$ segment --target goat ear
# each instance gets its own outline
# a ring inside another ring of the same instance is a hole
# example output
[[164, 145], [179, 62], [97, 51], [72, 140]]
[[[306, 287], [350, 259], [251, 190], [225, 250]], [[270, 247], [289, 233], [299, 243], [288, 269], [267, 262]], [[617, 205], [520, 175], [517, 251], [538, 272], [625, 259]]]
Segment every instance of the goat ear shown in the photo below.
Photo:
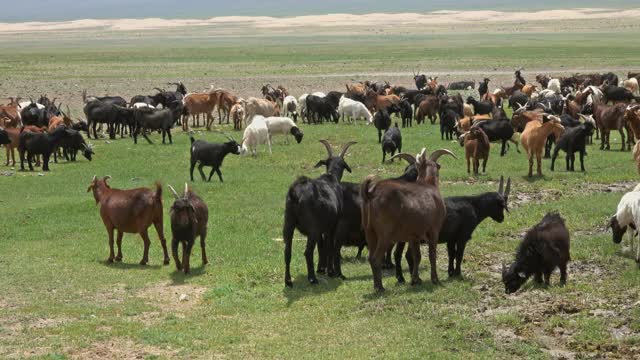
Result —
[[326, 166], [327, 163], [326, 160], [320, 160], [314, 167], [314, 168], [318, 168], [322, 166]]

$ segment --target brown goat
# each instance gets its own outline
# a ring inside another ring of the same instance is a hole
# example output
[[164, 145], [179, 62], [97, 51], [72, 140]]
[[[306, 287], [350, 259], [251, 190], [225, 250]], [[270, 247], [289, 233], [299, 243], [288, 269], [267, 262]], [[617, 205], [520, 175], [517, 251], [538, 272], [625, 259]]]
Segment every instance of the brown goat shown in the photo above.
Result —
[[388, 110], [391, 106], [400, 104], [400, 98], [396, 95], [380, 95], [370, 89], [366, 92], [365, 100], [364, 105], [373, 113], [379, 110]]
[[242, 124], [243, 120], [245, 116], [245, 111], [244, 106], [239, 101], [238, 103], [234, 104], [230, 111], [232, 119], [233, 119], [234, 126], [234, 130], [241, 130], [243, 125]]
[[480, 127], [472, 127], [464, 139], [465, 154], [467, 165], [467, 172], [471, 173], [471, 162], [473, 162], [473, 174], [478, 176], [480, 163], [481, 158], [483, 161], [483, 173], [486, 173], [486, 166], [490, 151], [490, 143], [488, 137]]
[[556, 143], [564, 131], [564, 128], [557, 117], [550, 116], [550, 120], [544, 123], [541, 121], [535, 120], [527, 123], [521, 137], [521, 142], [527, 154], [529, 162], [529, 168], [528, 177], [532, 176], [534, 157], [535, 155], [537, 162], [537, 172], [538, 176], [542, 176], [541, 163], [542, 156], [547, 138], [552, 134], [555, 135]]
[[529, 97], [536, 91], [537, 91], [537, 87], [535, 85], [527, 84], [522, 87], [521, 91]]
[[[412, 285], [420, 284], [419, 267], [421, 257], [420, 250], [420, 243], [424, 242], [428, 243], [432, 283], [437, 284], [438, 280], [436, 264], [436, 249], [440, 231], [446, 215], [446, 208], [439, 189], [439, 165], [437, 161], [440, 156], [448, 154], [456, 158], [454, 154], [448, 150], [436, 150], [428, 158], [423, 148], [421, 152], [414, 160], [418, 175], [415, 183], [392, 179], [375, 182], [373, 176], [367, 177], [361, 186], [362, 208], [362, 222], [369, 250], [369, 260], [372, 270], [375, 291], [385, 291], [382, 282], [382, 266], [385, 255], [397, 242], [408, 242], [412, 259], [410, 266]], [[393, 157], [413, 157], [402, 152]]]
[[[630, 129], [633, 134], [636, 141], [640, 139], [640, 105], [630, 105], [625, 109], [624, 118], [627, 128]], [[631, 136], [631, 134], [628, 135]]]
[[[160, 184], [156, 182], [156, 191], [146, 188], [139, 188], [127, 190], [113, 189], [107, 184], [108, 176], [101, 179], [94, 176], [86, 192], [92, 191], [96, 204], [100, 204], [100, 214], [109, 236], [110, 253], [107, 262], [111, 263], [115, 260], [119, 263], [122, 259], [121, 244], [124, 233], [139, 233], [144, 241], [144, 253], [139, 265], [147, 265], [150, 242], [148, 228], [153, 224], [158, 234], [164, 253], [164, 264], [168, 265], [170, 261], [167, 250], [166, 242], [163, 232], [163, 220], [162, 189]], [[114, 253], [114, 230], [117, 230], [117, 244], [118, 250], [117, 257]]]
[[213, 95], [216, 96], [216, 101], [218, 109], [219, 124], [222, 124], [224, 114], [226, 117], [226, 123], [229, 124], [230, 114], [231, 109], [233, 105], [237, 103], [239, 99], [236, 95], [232, 94], [229, 90], [217, 89], [213, 91]]
[[507, 96], [511, 96], [516, 90], [522, 90], [524, 86], [525, 85], [520, 82], [521, 81], [515, 80], [514, 85], [510, 87], [502, 87], [502, 90], [504, 90]]
[[[213, 117], [212, 113], [215, 107], [218, 103], [218, 99], [214, 90], [213, 89], [206, 93], [191, 93], [186, 95], [183, 99], [184, 106], [193, 119], [194, 126], [198, 126], [200, 122], [195, 119], [201, 115], [206, 115], [206, 127], [209, 131], [213, 122]], [[183, 130], [185, 131], [189, 130], [188, 119], [183, 120]]]
[[428, 117], [431, 123], [435, 123], [439, 110], [440, 102], [437, 96], [431, 95], [427, 95], [424, 100], [421, 101], [415, 114], [415, 119], [417, 122], [419, 124], [425, 121], [425, 117]]
[[11, 99], [11, 103], [7, 105], [0, 105], [0, 119], [5, 118], [9, 119], [10, 121], [4, 123], [4, 127], [8, 127], [17, 128], [22, 124], [21, 119], [20, 111], [18, 109], [18, 105], [13, 98], [9, 98]]
[[501, 99], [507, 99], [508, 97], [504, 89], [496, 89], [493, 93], [487, 92], [484, 96], [482, 101], [488, 102], [489, 101], [493, 103], [493, 105], [498, 106], [500, 103]]
[[[622, 144], [621, 151], [625, 151], [627, 148], [626, 144], [629, 143], [629, 150], [631, 150], [631, 145], [633, 142], [630, 136], [630, 132], [624, 119], [624, 115], [627, 105], [623, 103], [610, 106], [603, 104], [598, 104], [593, 106], [593, 117], [597, 127], [600, 131], [601, 137], [601, 150], [610, 150], [610, 130], [618, 130], [621, 136], [621, 140]], [[625, 137], [624, 130], [627, 129], [627, 140]]]
[[[172, 253], [177, 270], [182, 271], [186, 274], [190, 272], [190, 257], [192, 248], [196, 237], [200, 236], [200, 240], [202, 255], [202, 262], [203, 266], [208, 263], [205, 246], [205, 241], [207, 232], [208, 214], [208, 206], [193, 191], [189, 190], [188, 186], [185, 182], [184, 194], [180, 197], [172, 186], [168, 186], [174, 196], [175, 200], [170, 209], [171, 226], [172, 234]], [[178, 255], [178, 249], [180, 242], [182, 245], [183, 256], [181, 262]]]

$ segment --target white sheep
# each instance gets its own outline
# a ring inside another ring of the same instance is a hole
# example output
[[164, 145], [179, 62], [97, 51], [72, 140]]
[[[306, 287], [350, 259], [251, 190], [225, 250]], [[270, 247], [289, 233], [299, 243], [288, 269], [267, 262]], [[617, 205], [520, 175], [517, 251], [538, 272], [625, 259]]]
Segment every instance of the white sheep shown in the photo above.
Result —
[[554, 79], [556, 78], [552, 79], [548, 82], [547, 89], [552, 91], [556, 93], [561, 93], [561, 84], [559, 79]]
[[339, 99], [338, 112], [344, 121], [348, 115], [350, 122], [356, 119], [363, 118], [372, 124], [372, 115], [365, 105], [360, 102], [354, 100], [343, 96]]
[[[610, 219], [609, 226], [613, 231], [613, 241], [616, 243], [620, 243], [625, 232], [629, 232], [630, 243], [632, 252], [635, 245], [636, 251], [635, 260], [640, 267], [640, 245], [634, 235], [638, 226], [640, 226], [640, 184], [631, 191], [625, 194], [621, 199], [618, 205], [616, 214]], [[632, 225], [635, 229], [631, 229]]]
[[293, 135], [298, 144], [302, 141], [303, 135], [302, 131], [298, 127], [293, 120], [287, 117], [267, 117], [266, 120], [270, 138], [271, 138], [275, 135], [285, 135], [285, 141], [288, 145], [289, 141], [289, 135]]
[[253, 156], [257, 156], [257, 146], [265, 143], [268, 145], [269, 153], [272, 154], [270, 136], [265, 117], [261, 115], [254, 115], [251, 120], [250, 124], [245, 129], [242, 141], [241, 154], [245, 154], [251, 152]]

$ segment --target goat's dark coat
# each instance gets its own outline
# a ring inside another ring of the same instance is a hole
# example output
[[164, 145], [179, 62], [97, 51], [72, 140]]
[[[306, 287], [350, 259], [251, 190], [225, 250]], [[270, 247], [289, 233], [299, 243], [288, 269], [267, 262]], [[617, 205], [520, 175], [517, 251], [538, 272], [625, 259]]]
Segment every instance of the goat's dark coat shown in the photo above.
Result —
[[190, 175], [191, 181], [194, 181], [193, 173], [196, 163], [199, 163], [198, 169], [203, 181], [207, 180], [203, 171], [203, 166], [211, 166], [212, 168], [207, 181], [210, 181], [214, 171], [217, 173], [221, 182], [223, 181], [220, 169], [223, 161], [227, 154], [231, 153], [236, 155], [240, 155], [240, 145], [234, 140], [229, 141], [221, 144], [217, 143], [211, 143], [201, 140], [196, 140], [192, 137], [190, 137], [191, 142], [190, 155]]

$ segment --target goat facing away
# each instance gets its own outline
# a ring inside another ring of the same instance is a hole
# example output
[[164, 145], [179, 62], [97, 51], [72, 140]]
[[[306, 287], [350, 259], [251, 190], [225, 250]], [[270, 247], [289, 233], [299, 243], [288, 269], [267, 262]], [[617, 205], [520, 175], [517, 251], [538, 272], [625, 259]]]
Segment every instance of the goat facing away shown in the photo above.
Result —
[[[148, 254], [151, 241], [148, 234], [148, 228], [153, 224], [158, 234], [163, 249], [165, 266], [170, 263], [163, 228], [162, 186], [157, 182], [155, 191], [147, 188], [140, 188], [125, 190], [113, 189], [106, 183], [110, 176], [99, 179], [94, 176], [86, 192], [92, 192], [96, 203], [100, 205], [100, 215], [108, 233], [110, 252], [107, 262], [112, 263], [114, 260], [118, 262], [122, 261], [121, 242], [124, 233], [139, 233], [144, 241], [144, 253], [139, 265], [146, 265], [148, 261]], [[117, 230], [117, 244], [118, 250], [117, 257], [114, 253], [114, 230]]]
[[[168, 186], [175, 199], [170, 209], [170, 213], [172, 236], [171, 248], [175, 264], [178, 271], [182, 271], [186, 274], [190, 272], [190, 257], [192, 248], [196, 237], [200, 236], [200, 240], [202, 255], [202, 265], [208, 264], [205, 247], [205, 241], [207, 232], [208, 214], [208, 208], [201, 198], [188, 188], [186, 182], [184, 191], [181, 197], [170, 184]], [[182, 244], [183, 255], [181, 262], [178, 255], [178, 250], [179, 244]]]
[[[374, 290], [381, 292], [385, 290], [382, 284], [382, 267], [385, 254], [398, 242], [408, 242], [412, 260], [411, 284], [416, 285], [421, 283], [418, 271], [421, 256], [420, 251], [420, 242], [428, 243], [432, 283], [438, 284], [436, 265], [436, 251], [438, 236], [446, 215], [445, 204], [439, 190], [439, 165], [437, 161], [441, 156], [447, 154], [457, 158], [453, 153], [446, 149], [436, 150], [428, 157], [424, 148], [416, 157], [415, 164], [418, 174], [416, 182], [412, 183], [391, 179], [374, 182], [374, 176], [367, 177], [361, 185], [362, 209], [362, 222], [369, 250], [369, 261], [373, 272]], [[394, 157], [412, 156], [402, 152]]]

